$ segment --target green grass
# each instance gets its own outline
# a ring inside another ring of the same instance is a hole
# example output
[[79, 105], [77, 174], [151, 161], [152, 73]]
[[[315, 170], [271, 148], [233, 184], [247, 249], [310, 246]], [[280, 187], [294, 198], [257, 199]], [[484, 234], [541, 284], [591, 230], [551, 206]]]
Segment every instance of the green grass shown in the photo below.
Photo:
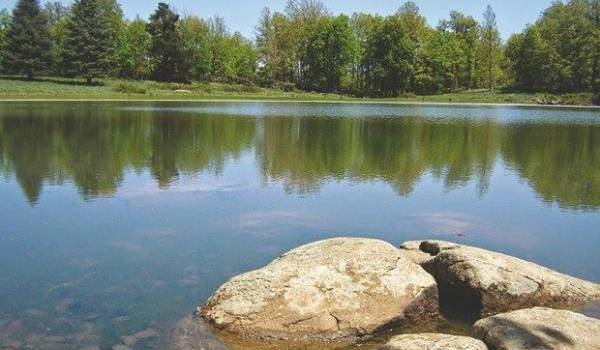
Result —
[[512, 93], [500, 89], [488, 90], [472, 90], [456, 93], [428, 96], [418, 96], [410, 94], [391, 99], [364, 99], [341, 95], [305, 92], [297, 90], [289, 91], [231, 84], [199, 82], [190, 84], [162, 83], [150, 81], [133, 81], [113, 79], [100, 80], [98, 84], [93, 86], [88, 85], [82, 80], [58, 78], [40, 78], [34, 81], [29, 81], [8, 77], [0, 77], [0, 100], [159, 100], [209, 100], [228, 99], [261, 100], [318, 101], [378, 102], [461, 103], [518, 104], [551, 104], [592, 106], [592, 94], [574, 94], [552, 95], [540, 93]]
[[184, 100], [207, 99], [265, 99], [298, 100], [331, 100], [352, 99], [341, 95], [313, 93], [298, 91], [285, 92], [277, 89], [268, 89], [251, 86], [217, 83], [194, 83], [190, 84], [162, 83], [150, 81], [133, 81], [110, 79], [100, 80], [98, 84], [93, 86], [88, 85], [82, 80], [78, 80], [58, 78], [42, 78], [31, 81], [5, 78], [0, 78], [0, 100], [37, 99], [81, 99], [102, 100], [107, 99], [130, 100]]

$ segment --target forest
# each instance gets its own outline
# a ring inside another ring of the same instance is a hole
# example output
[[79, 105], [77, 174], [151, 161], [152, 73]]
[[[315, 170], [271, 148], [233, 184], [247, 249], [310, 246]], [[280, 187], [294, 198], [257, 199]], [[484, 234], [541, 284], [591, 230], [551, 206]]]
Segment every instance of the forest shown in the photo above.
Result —
[[247, 38], [238, 32], [232, 32], [220, 17], [206, 19], [195, 15], [179, 15], [167, 4], [161, 2], [147, 20], [142, 18], [126, 19], [117, 0], [75, 0], [68, 8], [60, 2], [41, 3], [37, 0], [19, 0], [11, 12], [7, 9], [0, 10], [0, 72], [5, 75], [20, 75], [30, 80], [40, 76], [54, 76], [85, 79], [90, 85], [105, 77], [185, 83], [195, 81], [222, 82], [320, 92], [337, 93], [363, 97], [396, 97], [407, 93], [427, 95], [474, 89], [489, 89], [500, 86], [518, 91], [575, 92], [595, 93], [600, 102], [600, 0], [572, 0], [554, 3], [542, 12], [538, 20], [504, 41], [500, 35], [494, 10], [489, 6], [483, 9], [481, 19], [453, 11], [435, 26], [430, 25], [414, 1], [401, 4], [397, 12], [386, 16], [363, 13], [334, 15], [320, 0], [289, 0], [283, 13], [264, 8], [257, 22], [254, 38]]

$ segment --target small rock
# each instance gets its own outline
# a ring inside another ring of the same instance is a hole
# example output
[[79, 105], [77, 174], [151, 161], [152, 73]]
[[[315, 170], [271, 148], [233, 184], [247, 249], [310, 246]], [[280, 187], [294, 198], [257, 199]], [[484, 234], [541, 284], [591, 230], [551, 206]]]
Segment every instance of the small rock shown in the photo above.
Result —
[[40, 318], [44, 316], [45, 315], [44, 312], [38, 309], [30, 309], [25, 312], [26, 315], [31, 317]]
[[474, 333], [477, 338], [482, 339], [491, 349], [504, 350], [600, 350], [600, 320], [589, 318], [583, 315], [569, 311], [544, 308], [532, 308], [494, 316], [478, 321], [474, 326]]
[[380, 350], [488, 350], [487, 346], [480, 340], [468, 337], [442, 334], [408, 334], [392, 338], [388, 343], [380, 348]]
[[435, 259], [435, 254], [429, 253], [421, 249], [421, 244], [430, 244], [437, 243], [438, 245], [447, 249], [458, 246], [458, 245], [441, 241], [409, 241], [402, 244], [400, 248], [408, 257], [416, 263], [422, 265], [428, 261]]
[[[442, 307], [455, 307], [457, 312], [470, 313], [467, 317], [473, 321], [488, 316], [504, 312], [537, 306], [556, 307], [568, 307], [581, 305], [600, 299], [600, 285], [563, 274], [535, 264], [510, 256], [477, 248], [440, 241], [423, 241], [421, 243], [411, 242], [403, 245], [405, 251], [435, 277], [438, 283]], [[418, 244], [421, 253], [416, 252], [414, 248]]]
[[264, 268], [234, 278], [221, 287], [208, 301], [202, 309], [202, 316], [218, 328], [230, 334], [246, 338], [307, 341], [319, 341], [352, 342], [394, 328], [423, 326], [438, 318], [437, 285], [431, 276], [392, 245], [378, 240], [347, 238], [339, 238], [310, 244], [290, 251]]
[[160, 332], [154, 329], [147, 329], [136, 333], [132, 335], [126, 336], [121, 337], [121, 342], [128, 347], [134, 347], [137, 342], [147, 339], [151, 338], [155, 338], [160, 336]]
[[113, 346], [112, 349], [113, 350], [131, 350], [133, 349], [122, 344], [118, 344], [118, 345]]
[[0, 323], [0, 337], [9, 337], [19, 332], [23, 329], [23, 321], [19, 320], [8, 320], [5, 322]]

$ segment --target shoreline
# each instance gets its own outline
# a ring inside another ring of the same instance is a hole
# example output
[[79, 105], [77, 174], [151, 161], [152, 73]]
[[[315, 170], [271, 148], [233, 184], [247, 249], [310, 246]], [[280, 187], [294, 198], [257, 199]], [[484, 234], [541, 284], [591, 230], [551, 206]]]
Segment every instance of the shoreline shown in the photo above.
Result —
[[142, 103], [151, 103], [155, 102], [162, 103], [288, 103], [311, 104], [329, 104], [384, 105], [415, 106], [435, 106], [458, 107], [520, 107], [550, 109], [585, 109], [600, 110], [600, 106], [588, 105], [571, 105], [563, 104], [551, 105], [531, 103], [497, 103], [475, 102], [446, 102], [424, 101], [385, 100], [367, 99], [363, 100], [350, 98], [346, 99], [296, 99], [284, 98], [280, 99], [276, 98], [192, 98], [188, 99], [160, 98], [151, 99], [123, 98], [5, 98], [0, 97], [0, 103], [23, 103], [27, 102], [34, 103], [56, 102], [58, 103], [97, 102]]

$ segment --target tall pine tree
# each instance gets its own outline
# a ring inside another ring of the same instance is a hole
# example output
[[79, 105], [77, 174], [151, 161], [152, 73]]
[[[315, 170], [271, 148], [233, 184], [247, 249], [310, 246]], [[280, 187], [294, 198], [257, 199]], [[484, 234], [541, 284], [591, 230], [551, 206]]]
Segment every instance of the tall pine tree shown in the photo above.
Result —
[[66, 24], [66, 33], [60, 53], [62, 64], [65, 71], [70, 75], [84, 77], [90, 85], [93, 81], [93, 79], [104, 75], [111, 70], [110, 64], [113, 56], [110, 29], [105, 19], [100, 0], [76, 0], [73, 4], [69, 17]]
[[150, 53], [154, 64], [154, 79], [161, 81], [173, 81], [184, 82], [188, 80], [188, 70], [183, 49], [183, 42], [180, 34], [177, 29], [177, 24], [179, 20], [179, 16], [172, 11], [166, 3], [159, 3], [156, 12], [150, 16], [150, 21], [147, 27], [148, 31], [152, 37]]
[[19, 0], [13, 12], [12, 21], [9, 25], [5, 39], [5, 48], [3, 56], [3, 65], [9, 73], [20, 74], [25, 74], [28, 79], [32, 80], [36, 74], [47, 69], [51, 61], [51, 39], [48, 31], [47, 20], [40, 8], [38, 0]]

